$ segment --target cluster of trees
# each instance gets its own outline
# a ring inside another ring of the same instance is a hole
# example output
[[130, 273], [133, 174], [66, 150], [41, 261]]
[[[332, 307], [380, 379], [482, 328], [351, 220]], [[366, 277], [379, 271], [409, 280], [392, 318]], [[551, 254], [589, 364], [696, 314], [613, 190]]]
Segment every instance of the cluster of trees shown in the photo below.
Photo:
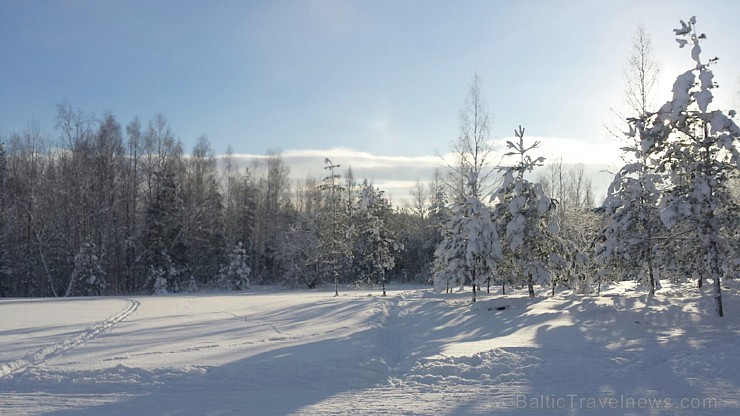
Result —
[[[635, 47], [636, 54], [631, 61], [636, 77], [628, 80], [628, 100], [636, 114], [628, 119], [627, 145], [623, 148], [625, 164], [616, 175], [601, 210], [584, 210], [594, 200], [578, 169], [564, 175], [558, 163], [548, 168], [549, 175], [541, 175], [538, 182], [530, 182], [527, 175], [545, 159], [530, 156], [540, 143], [525, 144], [523, 128], [515, 131], [516, 142], [508, 141], [506, 157], [519, 157], [515, 163], [497, 168], [504, 177], [486, 204], [481, 198], [483, 169], [475, 157], [488, 154], [487, 141], [468, 134], [470, 124], [464, 120], [487, 120], [486, 116], [463, 117], [459, 148], [471, 149], [458, 158], [462, 197], [455, 202], [450, 219], [443, 226], [443, 240], [436, 251], [435, 282], [438, 290], [472, 283], [474, 300], [477, 287], [496, 278], [504, 287], [507, 282], [528, 287], [530, 296], [534, 296], [533, 284], [550, 285], [554, 294], [556, 285], [563, 284], [587, 294], [602, 280], [635, 279], [645, 284], [653, 295], [661, 276], [678, 281], [695, 279], [701, 288], [705, 280], [712, 279], [717, 313], [723, 316], [721, 282], [722, 277], [737, 277], [740, 264], [740, 206], [739, 202], [740, 129], [733, 120], [735, 111], [709, 110], [716, 84], [710, 68], [718, 59], [702, 60], [700, 43], [707, 37], [696, 32], [694, 17], [674, 31], [680, 47], [690, 46], [694, 66], [675, 80], [672, 99], [654, 110], [648, 101], [656, 77], [648, 38], [640, 30]], [[478, 100], [479, 94], [471, 91], [470, 100]], [[480, 104], [468, 108], [481, 109]]]
[[694, 66], [677, 77], [672, 89], [673, 98], [655, 110], [647, 105], [644, 95], [636, 103], [634, 116], [629, 118], [629, 144], [624, 149], [629, 158], [612, 183], [605, 206], [608, 218], [597, 253], [604, 264], [616, 263], [619, 269], [630, 273], [646, 284], [651, 294], [655, 292], [661, 276], [669, 276], [674, 279], [695, 279], [700, 289], [706, 279], [712, 279], [717, 313], [723, 316], [721, 281], [722, 277], [737, 277], [740, 267], [740, 208], [738, 170], [740, 166], [740, 129], [734, 121], [735, 111], [710, 110], [709, 105], [713, 100], [713, 90], [718, 87], [710, 68], [718, 59], [703, 60], [701, 44], [706, 38], [705, 34], [696, 32], [696, 20], [693, 16], [688, 22], [681, 21], [681, 27], [674, 30], [679, 47], [690, 46]]

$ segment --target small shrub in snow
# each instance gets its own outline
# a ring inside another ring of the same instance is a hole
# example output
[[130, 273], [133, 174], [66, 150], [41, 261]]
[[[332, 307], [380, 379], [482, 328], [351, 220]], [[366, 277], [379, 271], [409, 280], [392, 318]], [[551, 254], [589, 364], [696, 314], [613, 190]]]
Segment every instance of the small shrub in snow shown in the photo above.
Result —
[[96, 296], [103, 295], [108, 284], [105, 279], [105, 273], [100, 266], [98, 257], [95, 253], [97, 247], [92, 243], [83, 243], [80, 248], [74, 259], [74, 263], [75, 267], [70, 280], [65, 296]]
[[167, 280], [165, 276], [165, 272], [161, 268], [150, 266], [150, 270], [148, 275], [148, 279], [152, 282], [152, 293], [155, 295], [164, 295], [168, 293], [167, 286]]
[[247, 265], [246, 258], [246, 252], [240, 241], [229, 254], [228, 263], [221, 268], [219, 275], [219, 280], [225, 288], [233, 290], [243, 290], [249, 288], [249, 275], [252, 269]]

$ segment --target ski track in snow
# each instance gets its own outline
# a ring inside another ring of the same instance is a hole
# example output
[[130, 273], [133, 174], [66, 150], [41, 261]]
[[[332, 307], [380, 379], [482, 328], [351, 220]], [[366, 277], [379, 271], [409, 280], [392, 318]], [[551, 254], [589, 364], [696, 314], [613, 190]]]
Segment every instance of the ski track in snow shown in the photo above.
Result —
[[112, 316], [58, 342], [44, 347], [17, 360], [4, 363], [0, 366], [0, 379], [22, 371], [30, 367], [39, 365], [50, 359], [61, 355], [65, 352], [79, 346], [92, 340], [104, 331], [108, 330], [134, 313], [140, 307], [140, 302], [129, 298], [127, 307], [119, 313]]

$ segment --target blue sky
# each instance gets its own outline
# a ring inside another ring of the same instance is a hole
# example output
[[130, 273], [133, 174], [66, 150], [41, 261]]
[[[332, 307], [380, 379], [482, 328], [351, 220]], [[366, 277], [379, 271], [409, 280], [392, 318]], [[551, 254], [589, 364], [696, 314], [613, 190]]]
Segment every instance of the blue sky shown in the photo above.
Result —
[[33, 121], [53, 140], [56, 105], [64, 99], [80, 110], [98, 115], [110, 110], [124, 126], [137, 115], [143, 122], [162, 112], [188, 152], [199, 135], [206, 134], [218, 154], [231, 145], [236, 153], [261, 154], [271, 148], [297, 152], [341, 147], [377, 156], [423, 157], [445, 152], [458, 133], [458, 116], [475, 72], [482, 78], [484, 95], [493, 118], [493, 139], [507, 137], [521, 123], [531, 135], [555, 140], [551, 150], [568, 159], [590, 147], [612, 140], [603, 127], [610, 117], [610, 107], [618, 107], [623, 99], [623, 72], [637, 24], [644, 23], [652, 33], [657, 57], [663, 67], [661, 90], [667, 94], [676, 75], [692, 66], [688, 51], [678, 49], [671, 31], [682, 20], [696, 14], [700, 31], [706, 31], [705, 54], [722, 58], [714, 70], [721, 87], [717, 95], [717, 105], [731, 106], [740, 87], [739, 1], [446, 1], [130, 1], [76, 0], [40, 1], [0, 0], [0, 133], [23, 130]]

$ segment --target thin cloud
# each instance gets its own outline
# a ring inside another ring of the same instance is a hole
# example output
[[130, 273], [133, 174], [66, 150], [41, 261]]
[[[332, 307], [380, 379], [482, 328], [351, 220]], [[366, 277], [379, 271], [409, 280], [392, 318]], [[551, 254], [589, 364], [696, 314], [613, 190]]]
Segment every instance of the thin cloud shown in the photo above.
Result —
[[[337, 172], [344, 178], [348, 168], [352, 168], [355, 181], [359, 183], [366, 179], [393, 197], [394, 202], [402, 204], [409, 199], [418, 179], [424, 186], [431, 180], [435, 169], [445, 169], [445, 160], [454, 160], [454, 155], [446, 154], [441, 157], [433, 155], [411, 156], [396, 156], [378, 155], [343, 147], [335, 147], [327, 149], [291, 149], [280, 153], [282, 159], [290, 169], [290, 177], [296, 184], [308, 177], [321, 179], [326, 175], [324, 159], [329, 158], [333, 163], [341, 165]], [[602, 172], [619, 164], [621, 152], [617, 143], [597, 140], [586, 142], [569, 138], [543, 137], [530, 136], [528, 142], [541, 141], [540, 147], [534, 151], [533, 156], [543, 156], [547, 158], [546, 163], [561, 159], [565, 165], [584, 164], [594, 183], [594, 191], [598, 196], [604, 191], [610, 180], [610, 175]], [[233, 154], [233, 158], [237, 165], [249, 167], [256, 160], [264, 160], [268, 155], [242, 154]], [[494, 149], [498, 156], [504, 153], [506, 141], [514, 139], [512, 137], [494, 139]]]
[[[546, 158], [546, 163], [562, 159], [563, 164], [606, 165], [619, 164], [621, 152], [620, 144], [615, 141], [609, 141], [598, 139], [587, 141], [570, 138], [551, 137], [525, 136], [525, 144], [532, 144], [537, 141], [540, 141], [540, 146], [532, 151], [531, 157], [542, 156]], [[494, 140], [496, 150], [504, 154], [506, 141], [516, 141], [515, 137], [507, 137]]]

